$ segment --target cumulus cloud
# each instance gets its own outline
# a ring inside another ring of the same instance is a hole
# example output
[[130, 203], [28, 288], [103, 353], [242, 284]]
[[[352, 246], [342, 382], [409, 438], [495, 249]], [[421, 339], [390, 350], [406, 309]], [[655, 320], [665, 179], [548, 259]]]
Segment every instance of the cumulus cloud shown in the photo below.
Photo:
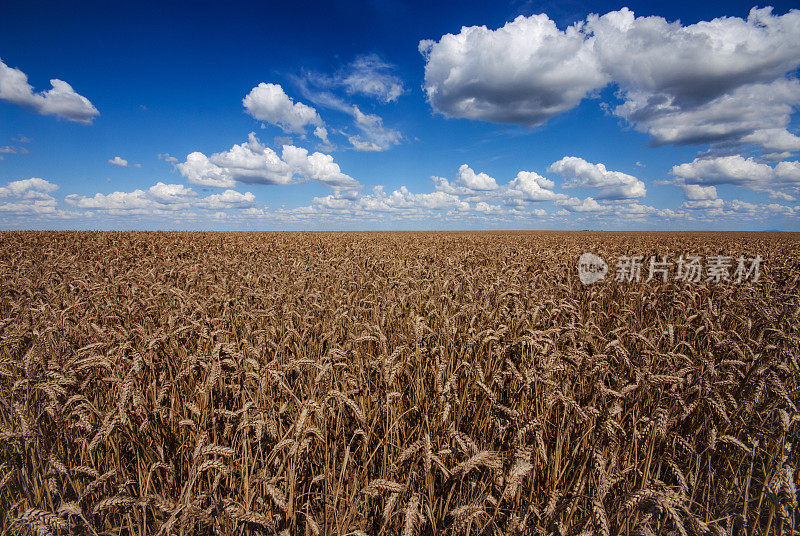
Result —
[[746, 158], [740, 155], [727, 156], [710, 158], [697, 158], [691, 162], [674, 166], [671, 171], [679, 186], [686, 185], [711, 186], [728, 184], [758, 191], [766, 192], [774, 197], [791, 200], [795, 197], [787, 192], [796, 193], [800, 188], [800, 161], [782, 161], [773, 166], [758, 161], [751, 157]]
[[481, 191], [496, 190], [498, 186], [494, 178], [484, 173], [475, 173], [467, 164], [462, 164], [459, 169], [455, 181], [462, 184], [471, 190]]
[[688, 184], [683, 187], [686, 199], [691, 201], [712, 200], [717, 199], [717, 192], [715, 186], [703, 186], [695, 184]]
[[208, 209], [219, 210], [237, 208], [241, 209], [254, 207], [255, 203], [255, 196], [250, 191], [243, 194], [230, 189], [218, 194], [213, 194], [204, 198], [197, 202], [197, 206]]
[[282, 157], [294, 174], [319, 182], [331, 188], [342, 189], [350, 189], [360, 187], [359, 183], [351, 177], [341, 172], [339, 165], [334, 162], [331, 155], [318, 152], [309, 155], [306, 149], [289, 145], [283, 145]]
[[40, 178], [31, 178], [9, 182], [0, 189], [0, 212], [18, 214], [32, 214], [46, 216], [64, 215], [62, 211], [57, 210], [57, 200], [50, 194], [60, 188], [55, 184]]
[[574, 107], [592, 90], [606, 85], [608, 80], [593, 50], [593, 38], [587, 38], [580, 24], [572, 25], [562, 32], [545, 14], [528, 17], [521, 16], [497, 30], [490, 30], [483, 26], [463, 27], [458, 34], [447, 34], [438, 41], [426, 40], [420, 42], [419, 49], [426, 60], [424, 89], [434, 110], [448, 117], [457, 117], [530, 126], [540, 125], [550, 118]]
[[389, 194], [385, 194], [382, 187], [375, 187], [372, 194], [349, 196], [339, 193], [322, 197], [314, 197], [314, 202], [327, 209], [353, 212], [357, 213], [372, 212], [417, 212], [449, 210], [470, 210], [470, 204], [461, 200], [457, 196], [440, 191], [425, 193], [413, 193], [405, 185]]
[[647, 92], [633, 90], [626, 93], [626, 101], [614, 109], [615, 114], [633, 124], [636, 129], [648, 133], [652, 138], [651, 145], [668, 145], [714, 144], [723, 146], [758, 145], [768, 151], [800, 151], [800, 139], [786, 129], [793, 111], [800, 102], [800, 83], [795, 80], [779, 80], [768, 84], [752, 84], [740, 87], [710, 101], [694, 105], [679, 105], [675, 99], [666, 95], [656, 96]]
[[248, 95], [244, 97], [243, 104], [247, 113], [256, 119], [278, 126], [286, 132], [304, 134], [306, 126], [323, 126], [322, 120], [314, 108], [300, 102], [295, 102], [287, 95], [279, 84], [267, 83], [261, 83], [252, 89]]
[[138, 189], [129, 192], [117, 191], [107, 194], [97, 193], [92, 196], [86, 196], [71, 194], [65, 197], [65, 201], [76, 208], [99, 211], [112, 214], [161, 214], [190, 213], [193, 209], [214, 210], [247, 209], [255, 206], [255, 196], [250, 192], [242, 193], [229, 189], [219, 194], [215, 194], [200, 198], [198, 194], [190, 188], [180, 184], [167, 184], [159, 182], [146, 190]]
[[247, 142], [235, 145], [228, 151], [213, 154], [209, 157], [200, 152], [194, 152], [188, 155], [185, 162], [177, 164], [176, 168], [190, 183], [221, 188], [232, 188], [237, 182], [282, 185], [294, 183], [296, 178], [315, 180], [331, 188], [340, 189], [357, 188], [361, 185], [353, 178], [343, 173], [330, 155], [318, 152], [309, 155], [307, 150], [290, 145], [284, 145], [281, 156], [258, 140], [254, 133], [250, 133]]
[[184, 204], [189, 203], [198, 196], [192, 189], [180, 184], [167, 184], [160, 182], [149, 188], [148, 193], [151, 198], [162, 204]]
[[636, 17], [628, 8], [598, 16], [594, 14], [562, 31], [545, 14], [519, 18], [494, 31], [483, 26], [463, 27], [458, 35], [447, 34], [438, 41], [422, 41], [419, 47], [425, 58], [425, 91], [434, 110], [448, 116], [533, 126], [574, 107], [586, 96], [610, 83], [616, 84], [622, 103], [612, 108], [613, 113], [652, 137], [653, 144], [684, 144], [757, 145], [770, 152], [800, 151], [800, 138], [787, 130], [791, 115], [800, 102], [800, 87], [793, 74], [800, 63], [800, 11], [794, 9], [782, 16], [774, 15], [771, 8], [753, 9], [747, 18], [725, 17], [686, 26], [657, 17]]
[[611, 208], [607, 205], [602, 205], [593, 198], [592, 197], [588, 197], [582, 200], [576, 197], [566, 197], [555, 200], [555, 204], [571, 212], [601, 212], [609, 210]]
[[68, 83], [58, 79], [50, 79], [51, 89], [40, 92], [34, 92], [33, 87], [29, 84], [27, 75], [19, 69], [9, 67], [0, 58], [0, 99], [31, 108], [38, 113], [44, 115], [53, 115], [67, 120], [86, 124], [90, 124], [99, 113], [92, 103], [86, 98], [76, 93]]
[[541, 176], [534, 172], [524, 171], [520, 171], [514, 179], [508, 183], [508, 192], [510, 197], [527, 201], [552, 201], [564, 194], [557, 194], [552, 191], [554, 187], [554, 182]]
[[567, 179], [564, 184], [564, 188], [572, 188], [576, 187], [598, 189], [597, 197], [601, 199], [630, 199], [643, 197], [647, 194], [644, 183], [633, 176], [621, 172], [607, 170], [603, 163], [593, 164], [578, 157], [567, 156], [549, 166], [548, 171], [559, 174]]
[[330, 144], [328, 136], [328, 132], [326, 128], [322, 126], [317, 126], [314, 131], [314, 135], [319, 139], [326, 145]]
[[121, 167], [127, 167], [129, 162], [125, 159], [124, 159], [119, 156], [115, 156], [113, 159], [109, 159], [108, 162], [113, 165]]

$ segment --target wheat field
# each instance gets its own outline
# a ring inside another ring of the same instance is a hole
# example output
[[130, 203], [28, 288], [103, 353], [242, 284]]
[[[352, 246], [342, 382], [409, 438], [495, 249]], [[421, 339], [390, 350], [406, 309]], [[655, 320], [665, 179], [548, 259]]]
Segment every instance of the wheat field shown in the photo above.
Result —
[[[800, 424], [800, 236], [780, 233], [194, 233], [4, 232], [0, 234], [0, 524], [4, 534], [78, 534], [505, 535], [741, 535], [798, 534], [800, 527], [796, 489]], [[758, 282], [604, 281], [586, 287], [577, 279], [576, 258], [587, 250], [610, 260], [620, 255], [760, 255], [764, 260]]]

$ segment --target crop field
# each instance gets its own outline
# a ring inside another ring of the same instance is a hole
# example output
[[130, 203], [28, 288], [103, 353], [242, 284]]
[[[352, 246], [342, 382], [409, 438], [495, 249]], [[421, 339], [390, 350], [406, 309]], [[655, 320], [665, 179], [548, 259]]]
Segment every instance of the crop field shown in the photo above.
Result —
[[[169, 534], [401, 535], [760, 535], [800, 533], [797, 496], [800, 426], [800, 235], [781, 233], [596, 233], [590, 232], [382, 233], [186, 233], [0, 232], [0, 530], [4, 534], [164, 535]], [[684, 281], [658, 276], [647, 282], [649, 256], [677, 260], [681, 255], [722, 255], [736, 257], [762, 258], [759, 280]], [[608, 261], [608, 277], [589, 286], [578, 280], [577, 260], [586, 251]], [[615, 281], [616, 259], [621, 256], [644, 256], [641, 281]]]

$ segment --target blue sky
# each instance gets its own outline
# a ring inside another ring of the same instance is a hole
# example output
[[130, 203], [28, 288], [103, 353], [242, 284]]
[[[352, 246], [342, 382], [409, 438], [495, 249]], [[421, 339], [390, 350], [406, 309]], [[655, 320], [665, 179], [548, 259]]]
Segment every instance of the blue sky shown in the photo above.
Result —
[[771, 9], [740, 2], [671, 3], [553, 2], [366, 3], [294, 4], [183, 2], [4, 2], [0, 18], [0, 229], [800, 229], [799, 107], [800, 13], [789, 3], [773, 3]]

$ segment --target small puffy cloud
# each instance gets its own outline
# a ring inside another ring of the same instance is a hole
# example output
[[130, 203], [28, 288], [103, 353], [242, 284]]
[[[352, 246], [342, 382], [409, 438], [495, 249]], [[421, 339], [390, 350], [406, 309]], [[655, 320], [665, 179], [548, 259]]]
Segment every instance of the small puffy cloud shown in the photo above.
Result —
[[232, 188], [237, 182], [282, 185], [291, 184], [296, 177], [317, 181], [329, 187], [341, 189], [357, 188], [361, 185], [353, 178], [343, 173], [330, 155], [318, 152], [309, 155], [307, 150], [290, 145], [284, 145], [281, 156], [258, 140], [254, 133], [250, 133], [247, 142], [235, 145], [228, 151], [213, 154], [209, 157], [200, 152], [194, 152], [188, 155], [185, 162], [177, 164], [176, 168], [190, 183], [221, 188]]
[[323, 122], [314, 108], [300, 102], [295, 102], [287, 95], [279, 84], [261, 83], [252, 89], [248, 95], [244, 97], [243, 104], [247, 113], [256, 119], [278, 126], [286, 132], [304, 134], [306, 126], [322, 126]]
[[484, 201], [480, 201], [475, 204], [474, 211], [489, 215], [492, 214], [498, 214], [502, 213], [502, 208], [497, 205], [492, 205]]
[[475, 173], [467, 164], [462, 164], [459, 169], [456, 178], [456, 182], [460, 183], [472, 190], [481, 191], [496, 190], [498, 186], [494, 178], [484, 173]]
[[402, 80], [392, 73], [394, 66], [383, 60], [375, 54], [368, 54], [356, 58], [344, 71], [334, 78], [335, 83], [344, 86], [348, 93], [356, 93], [375, 98], [385, 103], [396, 101], [405, 91]]
[[179, 159], [173, 156], [168, 153], [159, 153], [158, 155], [158, 159], [163, 160], [169, 163], [176, 164], [179, 162]]
[[53, 115], [67, 120], [86, 124], [90, 124], [99, 113], [92, 103], [86, 98], [76, 93], [68, 83], [58, 79], [50, 79], [51, 89], [41, 92], [35, 93], [32, 86], [28, 83], [27, 75], [19, 69], [9, 67], [0, 58], [0, 99], [31, 108], [41, 115]]
[[419, 49], [426, 59], [424, 89], [434, 110], [448, 117], [457, 117], [530, 126], [540, 125], [550, 118], [574, 107], [591, 91], [605, 85], [608, 81], [593, 51], [592, 41], [586, 38], [579, 25], [574, 25], [561, 32], [545, 14], [528, 17], [520, 16], [497, 30], [490, 30], [483, 26], [463, 27], [458, 35], [447, 34], [438, 41], [425, 40], [420, 42]]
[[582, 200], [575, 197], [564, 197], [556, 200], [554, 203], [559, 206], [564, 207], [567, 211], [574, 212], [602, 212], [610, 210], [609, 205], [601, 205], [593, 197], [588, 197]]
[[520, 171], [517, 175], [508, 185], [508, 192], [510, 197], [521, 199], [527, 201], [551, 201], [556, 199], [562, 194], [557, 194], [552, 191], [554, 182], [541, 176], [534, 172], [524, 171]]
[[188, 155], [185, 162], [177, 164], [176, 168], [191, 183], [210, 187], [229, 188], [235, 186], [236, 182], [272, 184], [291, 184], [293, 175], [289, 167], [274, 150], [261, 144], [254, 133], [250, 134], [247, 142], [235, 145], [228, 151], [213, 154], [209, 157], [200, 152], [194, 152]]
[[453, 195], [463, 196], [474, 195], [475, 191], [465, 186], [459, 186], [450, 182], [448, 179], [436, 176], [432, 176], [431, 179], [433, 182], [435, 190], [444, 192]]
[[328, 132], [326, 128], [322, 126], [317, 126], [314, 131], [314, 136], [321, 140], [324, 144], [328, 145], [330, 143], [328, 137]]
[[717, 199], [717, 192], [715, 186], [703, 186], [695, 184], [688, 184], [683, 187], [686, 199], [692, 201], [713, 200]]
[[603, 163], [593, 164], [578, 157], [567, 156], [549, 166], [548, 171], [556, 173], [567, 179], [564, 184], [564, 188], [572, 188], [576, 187], [598, 189], [597, 197], [601, 199], [630, 199], [643, 197], [647, 194], [644, 183], [633, 176], [621, 172], [607, 170]]
[[[211, 162], [207, 156], [201, 152], [194, 152], [187, 155], [186, 162], [176, 164], [176, 167], [179, 171], [190, 183], [205, 186], [223, 188], [227, 188], [235, 186], [236, 180], [233, 175], [235, 170], [226, 169]], [[273, 185], [277, 181], [272, 181]]]
[[230, 189], [218, 194], [213, 194], [202, 199], [197, 202], [198, 207], [214, 210], [219, 210], [236, 208], [241, 209], [250, 208], [255, 205], [255, 196], [250, 191], [243, 194]]
[[113, 165], [121, 167], [127, 167], [128, 165], [128, 161], [124, 159], [119, 156], [115, 156], [113, 159], [109, 159], [108, 162]]
[[341, 172], [339, 165], [334, 162], [332, 156], [318, 152], [309, 155], [306, 149], [289, 145], [284, 145], [282, 154], [283, 158], [293, 173], [305, 178], [317, 181], [331, 188], [342, 189], [358, 188], [360, 184], [353, 178]]
[[148, 191], [151, 198], [163, 204], [185, 204], [190, 202], [198, 196], [192, 189], [180, 184], [167, 184], [159, 182], [155, 185], [150, 187]]

